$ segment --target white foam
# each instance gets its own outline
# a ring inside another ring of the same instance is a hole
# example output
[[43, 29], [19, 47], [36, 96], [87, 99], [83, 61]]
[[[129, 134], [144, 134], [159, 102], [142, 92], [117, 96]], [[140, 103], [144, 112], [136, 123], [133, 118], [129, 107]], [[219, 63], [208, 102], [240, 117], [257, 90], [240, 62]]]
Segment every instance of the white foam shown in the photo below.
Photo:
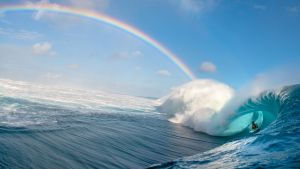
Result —
[[14, 81], [6, 79], [0, 79], [0, 95], [16, 98], [22, 98], [37, 101], [62, 105], [80, 108], [95, 109], [95, 110], [107, 108], [130, 109], [145, 111], [153, 111], [156, 101], [144, 98], [124, 95], [119, 94], [115, 94], [98, 91], [90, 91], [78, 89], [74, 89], [60, 88], [48, 86], [33, 84], [26, 82]]
[[[156, 116], [161, 113], [156, 112], [155, 106], [157, 106], [158, 101], [145, 98], [117, 94], [113, 94], [99, 91], [92, 91], [77, 89], [60, 88], [56, 87], [34, 84], [27, 82], [15, 81], [7, 79], [0, 79], [0, 97], [7, 97], [19, 99], [23, 99], [37, 103], [45, 104], [43, 106], [60, 106], [68, 109], [69, 110], [74, 110], [79, 113], [126, 113], [131, 115], [144, 114]], [[54, 117], [62, 112], [46, 112], [32, 109], [27, 105], [10, 102], [2, 102], [0, 109], [0, 125], [17, 126], [23, 126], [45, 124], [55, 124], [55, 118], [53, 122], [52, 116]]]
[[233, 89], [227, 85], [213, 80], [205, 79], [203, 80], [196, 80], [188, 83], [173, 90], [167, 99], [159, 107], [159, 111], [169, 114], [171, 122], [175, 123], [179, 123], [192, 128], [197, 131], [205, 132], [209, 134], [214, 134], [213, 125], [214, 122], [211, 121], [213, 116], [217, 115], [230, 99], [233, 97], [234, 93]]
[[[299, 83], [299, 80], [295, 79], [290, 79], [286, 73], [280, 76], [276, 74], [267, 74], [261, 75], [254, 79], [253, 82], [237, 91], [235, 91], [226, 84], [213, 80], [205, 79], [193, 81], [174, 89], [168, 97], [161, 99], [162, 103], [159, 107], [158, 110], [169, 115], [169, 120], [174, 123], [178, 123], [193, 128], [194, 130], [204, 132], [211, 135], [223, 136], [232, 135], [237, 133], [241, 130], [235, 130], [228, 133], [232, 118], [236, 115], [238, 108], [244, 104], [247, 100], [251, 99], [255, 101], [263, 91], [270, 90], [277, 92], [281, 91], [280, 90], [279, 86]], [[280, 80], [273, 80], [274, 78], [279, 76]]]

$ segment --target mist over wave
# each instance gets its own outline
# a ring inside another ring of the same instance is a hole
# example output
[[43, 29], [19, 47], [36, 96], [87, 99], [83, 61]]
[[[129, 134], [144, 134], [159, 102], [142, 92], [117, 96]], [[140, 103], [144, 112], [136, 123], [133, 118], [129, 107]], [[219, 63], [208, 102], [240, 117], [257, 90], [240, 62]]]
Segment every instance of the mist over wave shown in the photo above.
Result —
[[[223, 83], [214, 80], [204, 79], [195, 80], [176, 88], [163, 100], [161, 105], [158, 107], [158, 111], [165, 113], [169, 115], [169, 121], [193, 128], [194, 130], [217, 136], [229, 136], [237, 134], [247, 133], [251, 132], [251, 122], [253, 121], [257, 123], [260, 129], [264, 128], [276, 119], [278, 110], [278, 96], [281, 90], [280, 84], [290, 84], [290, 82], [295, 82], [295, 78], [291, 80], [288, 78], [280, 78], [283, 80], [272, 81], [271, 75], [263, 74], [265, 75], [260, 75], [248, 86], [240, 90], [236, 91], [227, 85]], [[278, 78], [282, 77], [282, 73], [280, 77], [278, 74]]]
[[225, 84], [212, 80], [196, 80], [188, 83], [173, 90], [169, 96], [158, 108], [159, 111], [165, 113], [169, 114], [170, 118], [169, 120], [174, 123], [179, 123], [192, 128], [199, 131], [214, 135], [214, 126], [216, 125], [212, 120], [221, 110], [232, 97], [233, 97], [234, 93], [233, 89]]
[[0, 79], [0, 124], [4, 124], [8, 126], [14, 126], [18, 127], [32, 125], [50, 124], [57, 123], [56, 118], [51, 118], [51, 117], [64, 114], [64, 112], [73, 112], [73, 114], [77, 114], [106, 113], [119, 113], [128, 114], [129, 111], [131, 115], [136, 114], [149, 114], [154, 115], [159, 112], [154, 112], [154, 106], [158, 103], [154, 100], [138, 97], [117, 94], [113, 94], [100, 91], [91, 91], [78, 89], [64, 88], [60, 88], [34, 84], [27, 82], [8, 80], [10, 79]]
[[[152, 166], [151, 168], [299, 168], [300, 164], [300, 149], [299, 145], [300, 137], [300, 85], [295, 85], [285, 86], [275, 90], [268, 90], [259, 94], [256, 98], [248, 98], [236, 111], [226, 118], [227, 123], [219, 124], [223, 129], [221, 133], [227, 135], [239, 133], [244, 135], [237, 137], [232, 141], [218, 147], [209, 151], [192, 156], [179, 159], [166, 163]], [[249, 133], [249, 124], [252, 120], [256, 121], [261, 129], [259, 132]], [[216, 121], [212, 121], [214, 124]]]
[[157, 104], [154, 100], [126, 95], [117, 94], [109, 93], [101, 91], [95, 91], [78, 89], [68, 88], [61, 88], [29, 83], [30, 82], [16, 81], [5, 79], [0, 79], [0, 95], [16, 98], [20, 98], [29, 100], [37, 102], [43, 102], [47, 103], [58, 104], [71, 107], [85, 109], [100, 109], [107, 107], [128, 108], [145, 110], [152, 111], [153, 105]]

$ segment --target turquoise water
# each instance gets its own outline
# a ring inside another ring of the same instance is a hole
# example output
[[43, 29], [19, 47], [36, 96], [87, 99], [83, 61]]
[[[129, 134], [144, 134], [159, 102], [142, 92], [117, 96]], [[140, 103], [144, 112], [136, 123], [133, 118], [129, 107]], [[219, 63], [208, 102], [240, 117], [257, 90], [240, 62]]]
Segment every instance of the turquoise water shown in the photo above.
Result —
[[[236, 139], [209, 151], [192, 156], [183, 158], [166, 163], [152, 166], [152, 168], [299, 168], [300, 166], [300, 85], [295, 85], [293, 86], [285, 87], [279, 91], [264, 92], [256, 100], [249, 99], [247, 103], [241, 106], [228, 123], [229, 125], [226, 132], [236, 131], [238, 130], [241, 132], [236, 135]], [[251, 133], [248, 125], [253, 120], [259, 123], [260, 131], [256, 133]]]

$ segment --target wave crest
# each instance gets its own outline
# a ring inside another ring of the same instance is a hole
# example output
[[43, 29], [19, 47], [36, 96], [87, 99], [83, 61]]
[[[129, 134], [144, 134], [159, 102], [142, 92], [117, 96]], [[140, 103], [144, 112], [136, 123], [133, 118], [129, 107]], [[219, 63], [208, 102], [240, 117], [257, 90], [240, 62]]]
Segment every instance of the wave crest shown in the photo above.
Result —
[[239, 134], [248, 134], [254, 132], [251, 128], [251, 122], [253, 121], [258, 125], [259, 129], [263, 129], [266, 127], [276, 119], [283, 100], [282, 91], [284, 89], [272, 90], [268, 90], [257, 95], [252, 94], [251, 90], [248, 90], [248, 94], [245, 94], [245, 91], [236, 92], [231, 88], [225, 84], [212, 80], [196, 80], [174, 89], [166, 100], [158, 107], [158, 111], [165, 113], [169, 115], [169, 121], [182, 124], [182, 125], [190, 127], [197, 131], [204, 132], [211, 135], [218, 136], [229, 136]]
[[[299, 168], [299, 163], [300, 149], [299, 145], [300, 127], [300, 84], [295, 84], [297, 85], [286, 86], [276, 90], [269, 90], [262, 93], [254, 98], [249, 98], [228, 118], [223, 131], [235, 126], [235, 121], [242, 125], [249, 123], [242, 119], [246, 119], [245, 115], [255, 116], [256, 112], [261, 112], [263, 116], [262, 129], [264, 130], [256, 134], [247, 135], [247, 137], [238, 137], [231, 141], [221, 146], [206, 152], [195, 155], [194, 156], [186, 157], [166, 163], [151, 166], [150, 168], [232, 168]], [[220, 113], [225, 112], [223, 109]]]
[[158, 107], [158, 111], [168, 114], [170, 117], [170, 121], [174, 123], [179, 123], [185, 126], [193, 128], [194, 130], [203, 132], [214, 135], [214, 125], [212, 125], [212, 118], [217, 115], [230, 99], [234, 96], [234, 90], [227, 85], [213, 80], [206, 79], [204, 80], [198, 80], [192, 81], [188, 83], [173, 90], [167, 99]]

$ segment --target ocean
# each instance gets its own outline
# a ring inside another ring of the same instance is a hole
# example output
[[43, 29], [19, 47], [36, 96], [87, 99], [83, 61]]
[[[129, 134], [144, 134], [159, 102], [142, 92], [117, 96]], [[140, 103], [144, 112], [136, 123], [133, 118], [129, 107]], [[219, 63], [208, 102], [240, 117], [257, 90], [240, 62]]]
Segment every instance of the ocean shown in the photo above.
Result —
[[[210, 106], [200, 107], [204, 114], [201, 118], [190, 113], [193, 109], [187, 109], [190, 105], [183, 104], [180, 97], [169, 97], [159, 100], [103, 92], [45, 86], [25, 82], [0, 79], [0, 168], [75, 168], [194, 168], [296, 168], [300, 166], [300, 85], [285, 86], [275, 91], [264, 91], [254, 98], [249, 98], [240, 104], [235, 112], [216, 114]], [[252, 133], [249, 127], [251, 121], [255, 121], [260, 126], [260, 131]], [[211, 106], [221, 109], [223, 102], [212, 102]], [[211, 98], [225, 99], [219, 96]], [[191, 116], [197, 120], [191, 122]], [[166, 111], [174, 111], [174, 113], [166, 113]], [[198, 125], [199, 121], [206, 125]], [[204, 100], [209, 101], [208, 96]], [[227, 93], [232, 93], [229, 89]], [[193, 103], [193, 107], [198, 106]], [[178, 117], [174, 121], [174, 116]]]

